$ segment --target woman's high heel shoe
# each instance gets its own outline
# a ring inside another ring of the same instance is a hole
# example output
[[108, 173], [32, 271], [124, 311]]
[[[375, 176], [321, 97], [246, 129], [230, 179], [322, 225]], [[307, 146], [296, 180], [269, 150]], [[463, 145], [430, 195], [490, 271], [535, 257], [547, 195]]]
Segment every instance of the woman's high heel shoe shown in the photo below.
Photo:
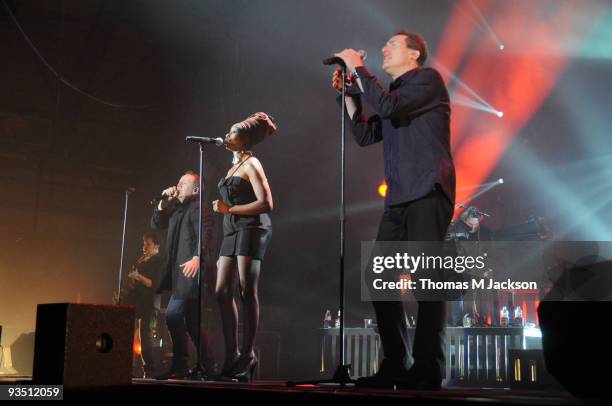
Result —
[[240, 382], [252, 382], [258, 363], [257, 357], [248, 357], [248, 361], [244, 361], [239, 363], [239, 370], [234, 374], [234, 378]]
[[233, 378], [241, 358], [240, 354], [236, 354], [233, 358], [226, 358], [221, 372], [218, 377], [221, 378]]

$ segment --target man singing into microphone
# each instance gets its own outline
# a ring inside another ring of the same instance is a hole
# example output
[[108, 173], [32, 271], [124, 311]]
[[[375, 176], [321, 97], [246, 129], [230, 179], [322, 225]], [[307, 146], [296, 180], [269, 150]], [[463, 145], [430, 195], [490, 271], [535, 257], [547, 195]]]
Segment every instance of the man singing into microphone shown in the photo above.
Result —
[[[166, 252], [167, 264], [160, 282], [158, 293], [171, 289], [172, 294], [166, 310], [166, 320], [173, 346], [172, 366], [168, 372], [158, 377], [158, 379], [181, 379], [190, 376], [188, 361], [189, 357], [187, 333], [197, 346], [198, 290], [199, 249], [198, 244], [199, 210], [200, 208], [198, 199], [199, 187], [199, 175], [189, 170], [180, 179], [177, 185], [166, 189], [161, 193], [164, 197], [155, 208], [151, 220], [151, 227], [156, 230], [167, 229]], [[212, 218], [210, 210], [203, 210], [203, 243], [205, 247], [210, 239]], [[203, 348], [201, 353], [205, 356], [207, 348]], [[207, 343], [206, 337], [202, 336], [202, 342]]]
[[[389, 90], [385, 90], [363, 64], [360, 54], [352, 49], [347, 49], [335, 55], [344, 61], [349, 75], [347, 80], [348, 90], [345, 100], [350, 128], [356, 142], [362, 147], [383, 141], [385, 178], [388, 186], [384, 211], [378, 230], [377, 241], [443, 241], [453, 213], [455, 190], [455, 176], [450, 144], [450, 114], [449, 97], [444, 83], [437, 70], [422, 67], [428, 55], [427, 45], [421, 34], [401, 30], [396, 32], [382, 48], [384, 70], [392, 79]], [[403, 303], [398, 301], [373, 301], [384, 352], [384, 358], [377, 374], [357, 380], [357, 387], [397, 387], [408, 389], [439, 389], [444, 375], [444, 347], [445, 303], [441, 301], [419, 301], [418, 319], [412, 356]], [[342, 84], [338, 69], [333, 75], [333, 87], [340, 92]], [[367, 119], [362, 112], [363, 99], [376, 114]]]

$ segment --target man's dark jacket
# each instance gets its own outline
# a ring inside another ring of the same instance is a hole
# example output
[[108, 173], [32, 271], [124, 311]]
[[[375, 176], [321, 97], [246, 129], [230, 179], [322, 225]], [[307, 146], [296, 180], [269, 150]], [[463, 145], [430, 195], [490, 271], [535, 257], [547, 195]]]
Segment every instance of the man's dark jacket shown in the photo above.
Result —
[[[197, 298], [197, 289], [198, 277], [188, 278], [182, 272], [180, 265], [190, 260], [195, 256], [199, 256], [198, 239], [199, 205], [198, 195], [188, 197], [183, 203], [177, 201], [161, 212], [156, 205], [151, 220], [151, 227], [156, 230], [168, 229], [165, 248], [167, 262], [157, 290], [158, 293], [171, 289], [173, 297], [179, 299]], [[203, 243], [206, 247], [210, 235], [211, 227], [209, 215], [203, 215]]]

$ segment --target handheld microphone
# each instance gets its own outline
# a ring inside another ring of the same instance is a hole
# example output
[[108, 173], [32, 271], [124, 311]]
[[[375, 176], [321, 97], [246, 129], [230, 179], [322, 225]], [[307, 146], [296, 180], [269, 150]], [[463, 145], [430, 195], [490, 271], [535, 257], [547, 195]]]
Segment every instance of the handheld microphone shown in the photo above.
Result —
[[167, 199], [171, 200], [177, 198], [166, 195], [161, 195], [149, 201], [151, 206], [155, 205], [161, 201], [165, 199]]
[[[340, 57], [334, 56], [333, 57], [327, 58], [322, 61], [324, 65], [332, 65], [337, 64], [343, 67], [346, 67], [344, 62]], [[367, 58], [367, 52], [364, 50], [358, 50], [358, 52], [364, 62]]]
[[184, 139], [189, 142], [193, 142], [203, 144], [214, 144], [217, 146], [223, 146], [225, 141], [221, 138], [202, 137], [194, 136], [188, 136]]

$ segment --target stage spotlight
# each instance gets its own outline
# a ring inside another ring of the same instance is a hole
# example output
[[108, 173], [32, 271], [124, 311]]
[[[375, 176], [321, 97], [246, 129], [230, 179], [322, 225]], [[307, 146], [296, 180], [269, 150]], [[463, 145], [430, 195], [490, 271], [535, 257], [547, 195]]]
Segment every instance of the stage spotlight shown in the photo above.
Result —
[[499, 118], [502, 118], [504, 114], [504, 113], [500, 111], [497, 111], [496, 114]]
[[386, 196], [388, 187], [385, 181], [382, 181], [380, 185], [378, 187], [378, 195], [384, 198]]
[[501, 178], [499, 179], [498, 180], [499, 185], [500, 184], [504, 184], [504, 180], [505, 179]]
[[505, 47], [503, 44], [500, 44], [499, 47], [499, 49], [503, 51]]

